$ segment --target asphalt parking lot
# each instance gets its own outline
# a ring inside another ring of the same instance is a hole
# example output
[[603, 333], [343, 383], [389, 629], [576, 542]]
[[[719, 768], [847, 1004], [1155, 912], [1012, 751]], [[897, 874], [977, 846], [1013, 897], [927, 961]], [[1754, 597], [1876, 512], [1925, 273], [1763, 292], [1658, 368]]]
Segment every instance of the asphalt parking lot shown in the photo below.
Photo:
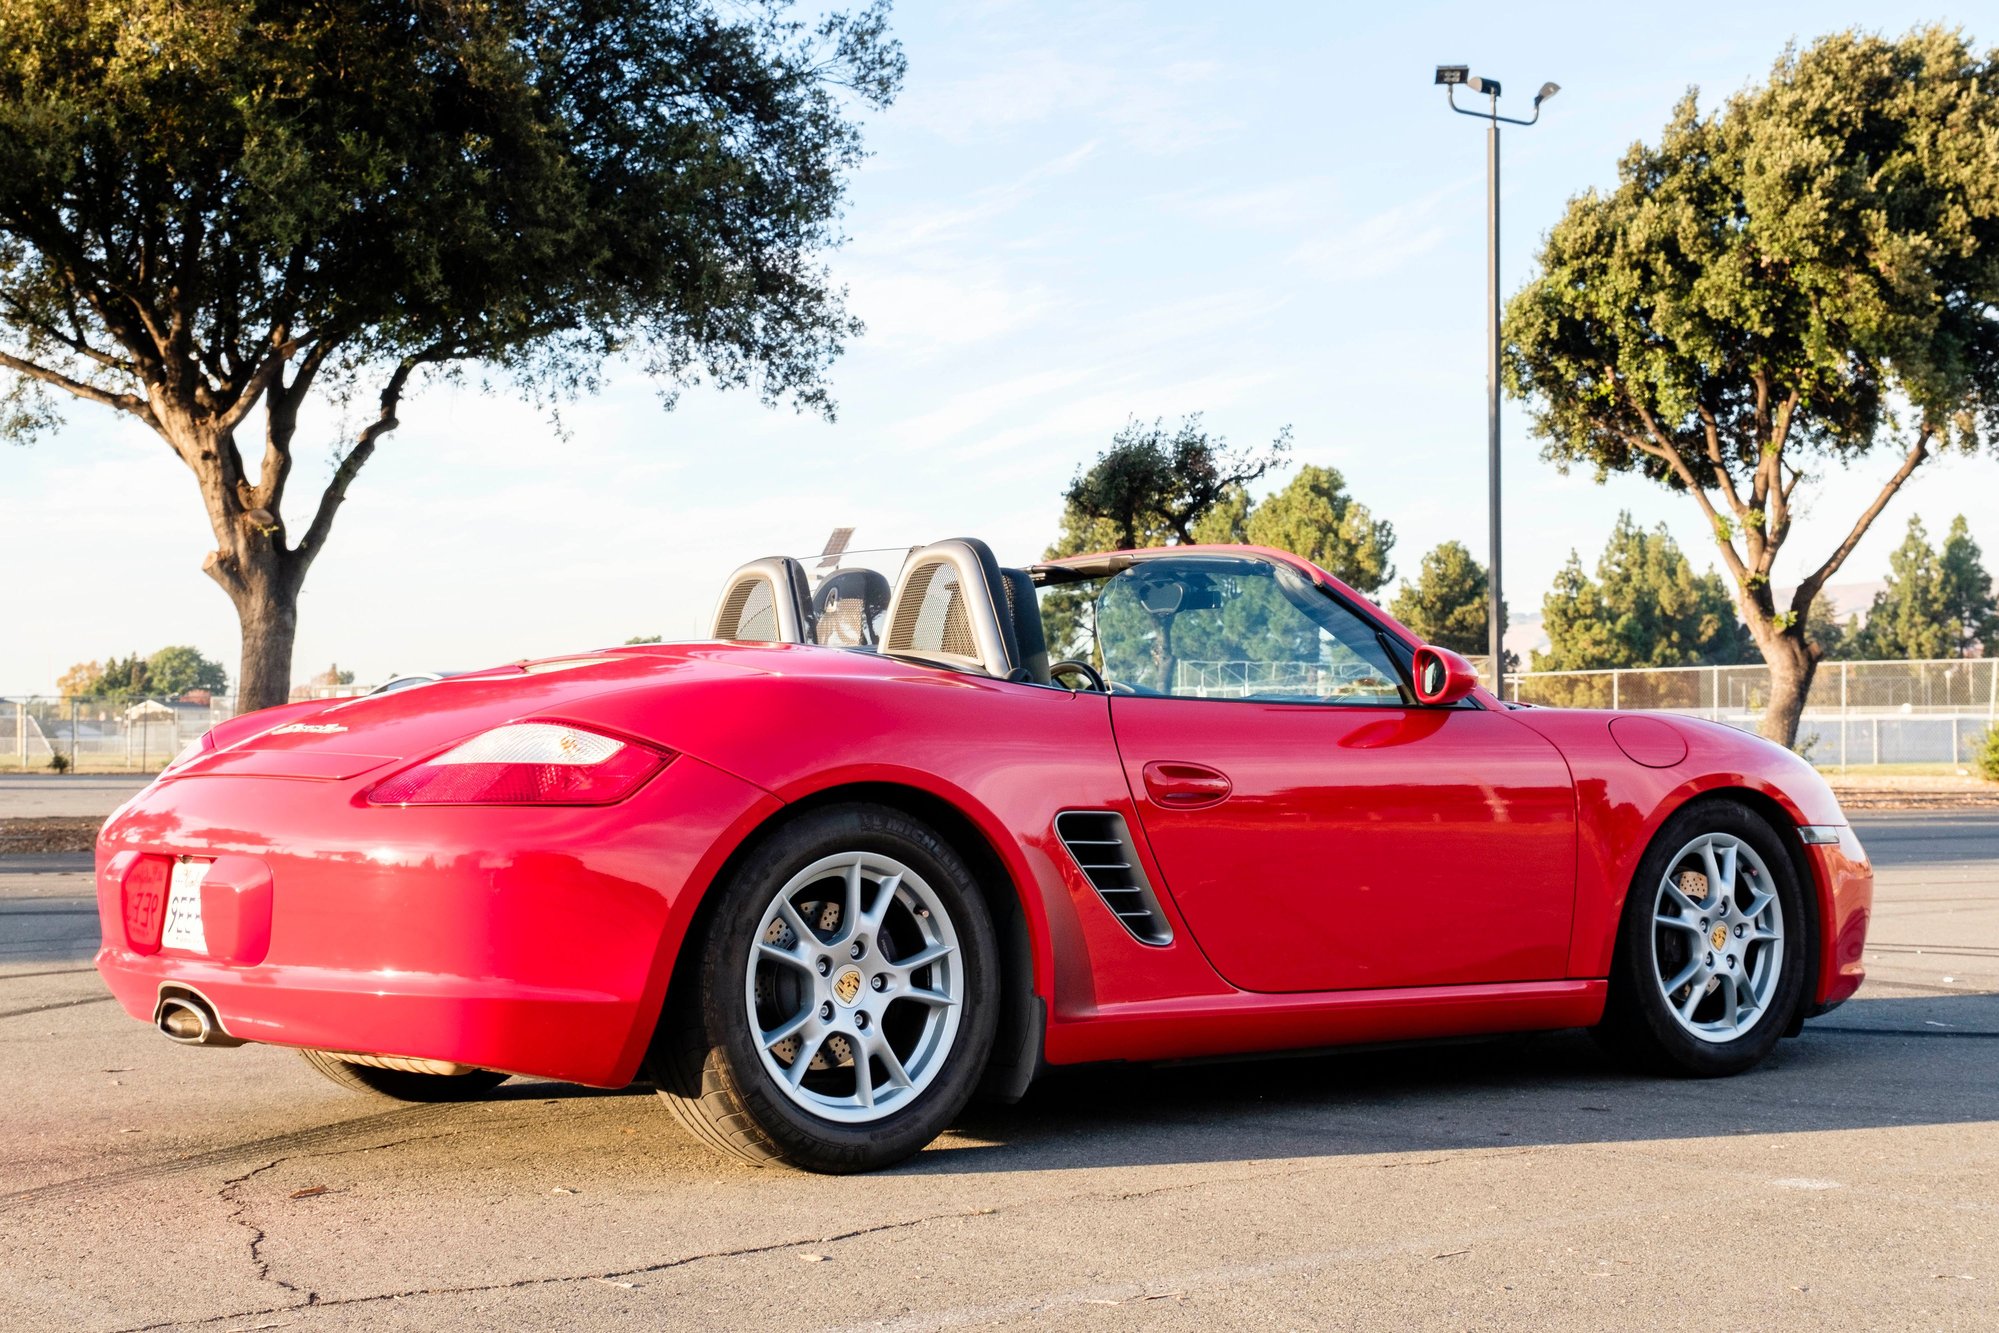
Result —
[[0, 859], [0, 1054], [7, 1072], [6, 1151], [0, 1158], [0, 1328], [426, 1329], [579, 1326], [802, 1328], [1625, 1327], [1989, 1328], [1999, 1321], [1999, 813], [1858, 817], [1879, 875], [1868, 988], [1749, 1076], [1713, 1083], [1649, 1081], [1617, 1072], [1578, 1034], [1253, 1063], [1086, 1071], [1050, 1079], [1019, 1106], [982, 1108], [908, 1166], [866, 1179], [832, 1179], [728, 1165], [686, 1139], [646, 1090], [607, 1093], [517, 1079], [478, 1105], [405, 1108], [351, 1096], [281, 1049], [184, 1050], [121, 1014], [88, 968], [97, 932], [85, 857]]

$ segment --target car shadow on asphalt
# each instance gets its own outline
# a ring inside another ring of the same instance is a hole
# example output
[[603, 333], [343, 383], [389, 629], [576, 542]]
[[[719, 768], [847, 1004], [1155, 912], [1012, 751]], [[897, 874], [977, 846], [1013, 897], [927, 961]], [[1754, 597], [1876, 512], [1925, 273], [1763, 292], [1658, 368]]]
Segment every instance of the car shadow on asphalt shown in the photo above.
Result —
[[1808, 1024], [1802, 1037], [1783, 1042], [1762, 1066], [1736, 1078], [1692, 1081], [1628, 1071], [1580, 1031], [1281, 1057], [1143, 1066], [1107, 1065], [1050, 1071], [1018, 1105], [975, 1104], [934, 1148], [898, 1169], [913, 1173], [1031, 1171], [1659, 1140], [1977, 1122], [1999, 1118], [1999, 994], [1860, 999]]

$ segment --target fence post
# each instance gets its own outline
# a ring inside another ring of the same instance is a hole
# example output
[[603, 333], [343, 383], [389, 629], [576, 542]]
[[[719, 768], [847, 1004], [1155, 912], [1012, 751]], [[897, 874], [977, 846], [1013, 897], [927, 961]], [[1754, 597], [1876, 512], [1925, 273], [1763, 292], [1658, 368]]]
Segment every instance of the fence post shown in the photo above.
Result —
[[69, 729], [70, 749], [70, 765], [68, 773], [75, 774], [78, 754], [78, 697], [72, 696], [70, 700], [70, 725]]
[[21, 770], [25, 772], [28, 766], [27, 707], [25, 700], [17, 702], [17, 721], [19, 733], [19, 761]]
[[1847, 766], [1847, 741], [1849, 701], [1850, 662], [1840, 662], [1840, 701], [1841, 723], [1840, 767], [1843, 773]]
[[1621, 707], [1621, 697], [1620, 686], [1622, 670], [1612, 670], [1612, 677], [1613, 694], [1612, 701], [1612, 709], [1618, 711]]

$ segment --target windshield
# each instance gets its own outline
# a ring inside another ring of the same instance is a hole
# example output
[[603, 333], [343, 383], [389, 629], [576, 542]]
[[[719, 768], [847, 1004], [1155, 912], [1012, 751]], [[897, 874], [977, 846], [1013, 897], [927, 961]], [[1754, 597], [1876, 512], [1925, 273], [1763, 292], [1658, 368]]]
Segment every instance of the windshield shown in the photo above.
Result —
[[1176, 697], [1403, 706], [1413, 701], [1376, 629], [1289, 566], [1255, 558], [1193, 554], [1146, 559], [1110, 577], [1043, 588], [1041, 610], [1053, 653], [1096, 665], [1115, 692]]

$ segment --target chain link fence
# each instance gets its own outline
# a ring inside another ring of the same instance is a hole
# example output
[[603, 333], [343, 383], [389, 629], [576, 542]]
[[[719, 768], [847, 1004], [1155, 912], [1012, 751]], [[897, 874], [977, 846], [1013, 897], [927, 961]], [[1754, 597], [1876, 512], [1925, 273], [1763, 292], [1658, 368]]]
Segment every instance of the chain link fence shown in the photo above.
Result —
[[[1970, 763], [1988, 730], [1999, 724], [1999, 658], [1960, 658], [1910, 661], [1827, 661], [1820, 665], [1807, 698], [1798, 733], [1797, 749], [1820, 766], [1871, 766], [1889, 763]], [[1507, 675], [1507, 698], [1545, 706], [1672, 711], [1756, 731], [1770, 697], [1769, 669], [1761, 665], [1516, 673]]]
[[[1971, 763], [1988, 730], [1999, 725], [1999, 658], [1836, 662], [1821, 663], [1801, 720], [1797, 747], [1820, 766], [1867, 766], [1910, 763]], [[84, 698], [21, 696], [0, 698], [0, 771], [46, 770], [63, 765], [85, 772], [154, 772], [203, 732], [236, 713], [232, 697], [194, 695], [181, 698]], [[1769, 698], [1769, 671], [1762, 665], [1509, 673], [1506, 697], [1543, 706], [1672, 711], [1756, 731]], [[1317, 665], [1202, 663], [1204, 692], [1223, 697], [1267, 691], [1337, 693], [1344, 682]], [[366, 687], [347, 687], [327, 694], [363, 693]]]
[[0, 771], [71, 769], [81, 772], [154, 772], [211, 727], [235, 714], [233, 698], [196, 694], [181, 698], [18, 696], [0, 697]]

